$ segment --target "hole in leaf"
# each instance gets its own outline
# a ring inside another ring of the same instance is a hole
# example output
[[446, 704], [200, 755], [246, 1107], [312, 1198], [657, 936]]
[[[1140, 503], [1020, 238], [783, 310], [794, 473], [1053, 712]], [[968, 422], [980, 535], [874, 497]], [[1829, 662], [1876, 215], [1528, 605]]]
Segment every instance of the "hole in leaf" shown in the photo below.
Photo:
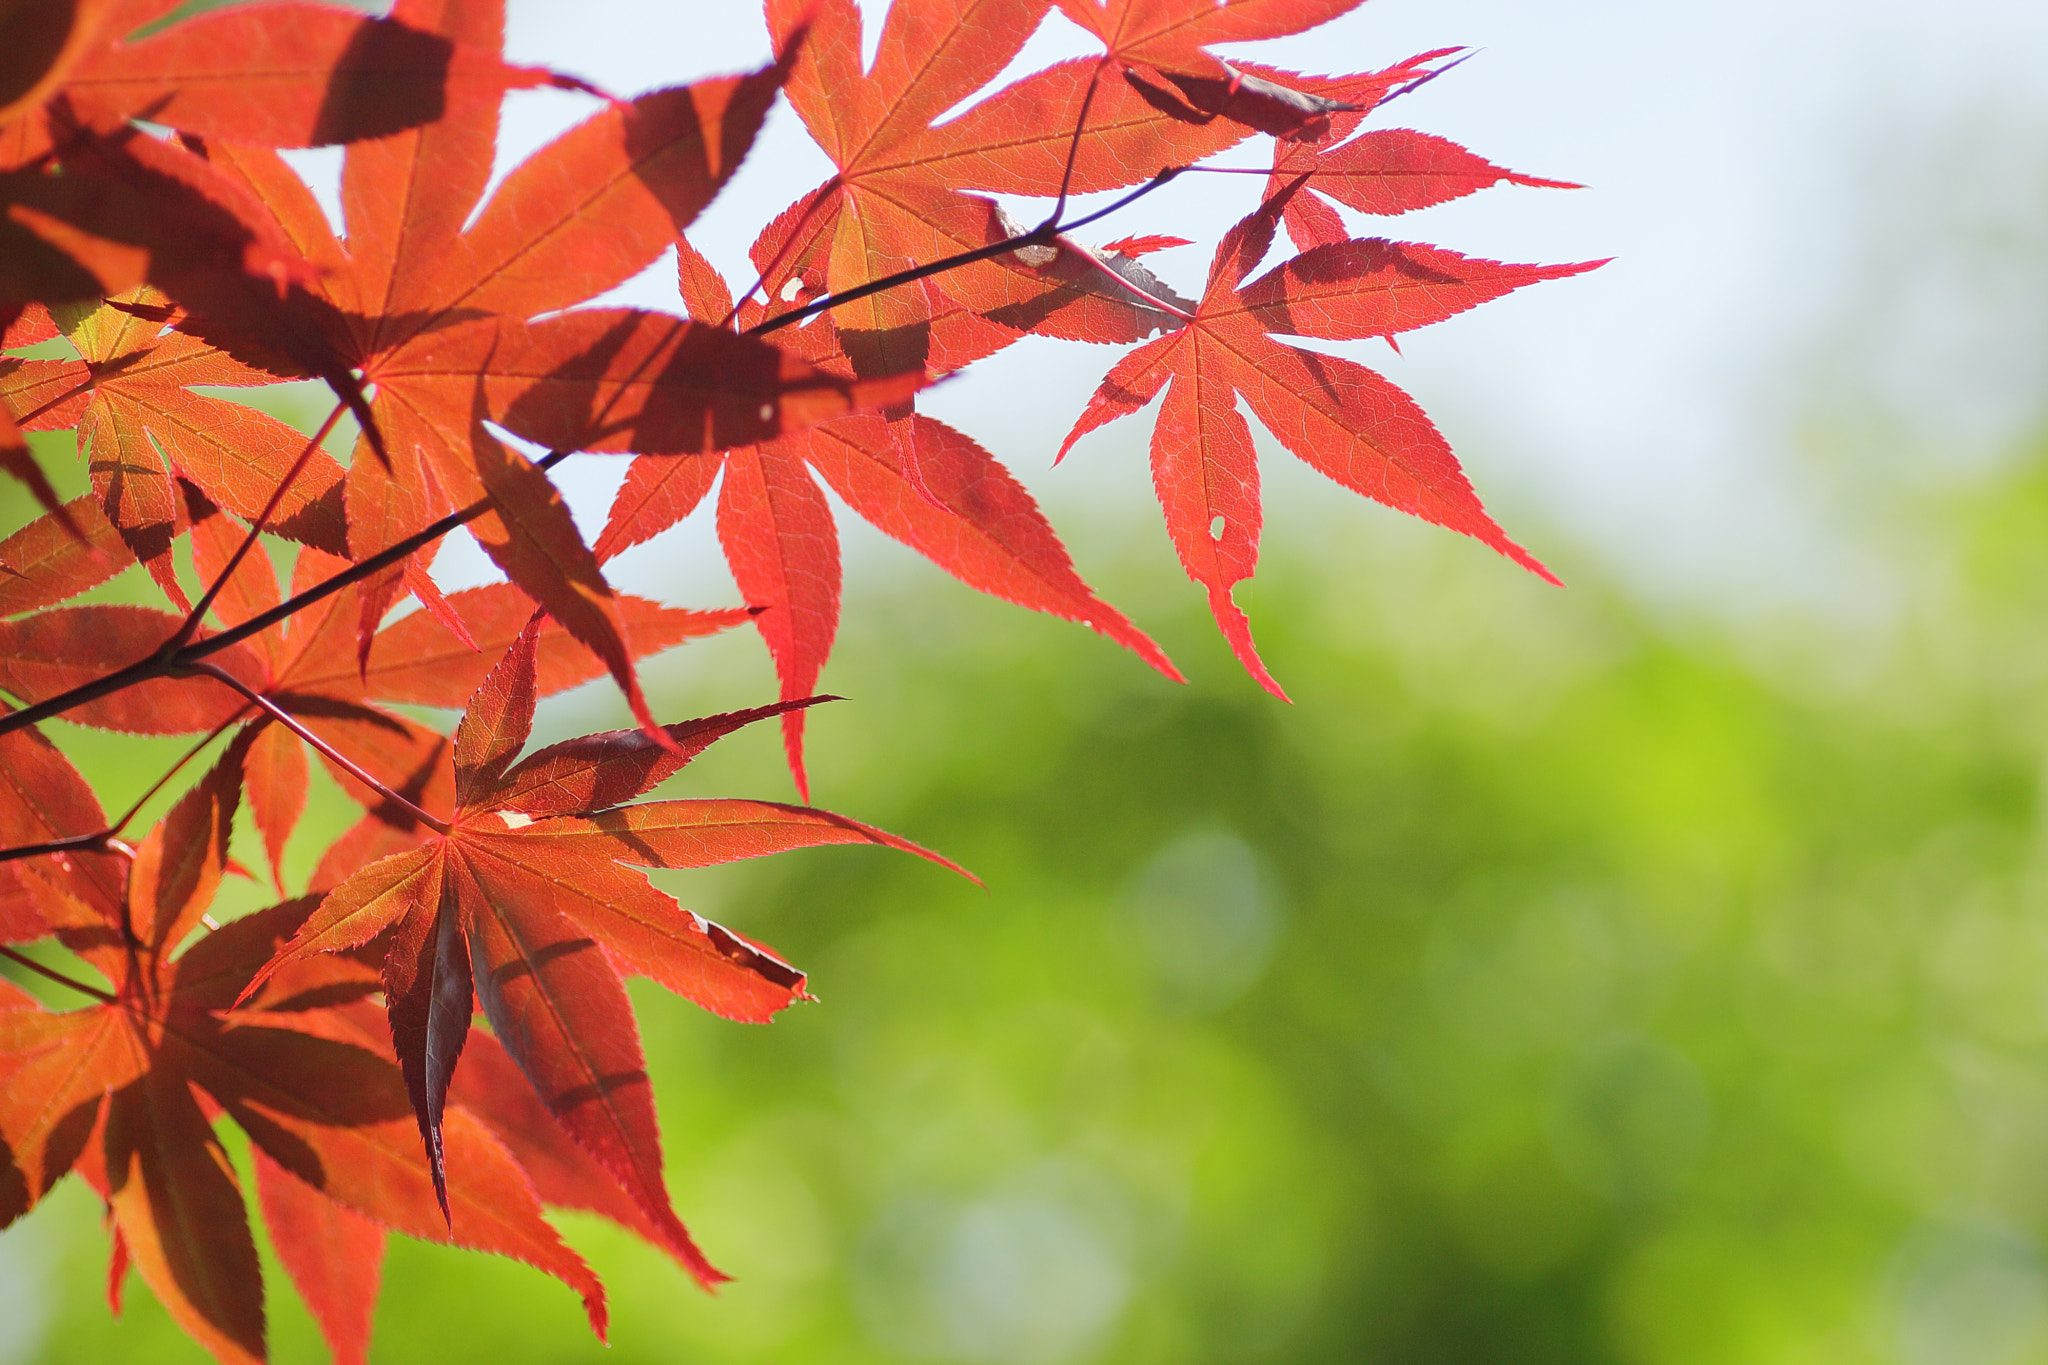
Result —
[[1212, 518], [1209, 529], [1211, 538], [1220, 541], [1224, 535], [1226, 523], [1225, 516], [1218, 514]]

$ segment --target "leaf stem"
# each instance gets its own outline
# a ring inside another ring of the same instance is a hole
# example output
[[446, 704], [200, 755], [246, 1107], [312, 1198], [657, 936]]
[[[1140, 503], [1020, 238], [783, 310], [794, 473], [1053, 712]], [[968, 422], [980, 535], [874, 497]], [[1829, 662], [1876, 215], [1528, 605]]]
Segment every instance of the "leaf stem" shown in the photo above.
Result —
[[190, 611], [181, 627], [163, 647], [165, 653], [175, 653], [188, 644], [202, 623], [206, 612], [258, 542], [258, 538], [294, 481], [347, 409], [346, 402], [337, 402], [326, 419], [308, 441], [290, 468], [279, 481], [263, 509], [251, 523], [248, 533], [217, 577]]
[[408, 812], [423, 824], [445, 836], [450, 830], [448, 823], [430, 814], [388, 786], [308, 729], [295, 717], [218, 666], [210, 663], [199, 662], [186, 666], [191, 671], [212, 677], [243, 694], [248, 700], [371, 790]]
[[118, 1004], [116, 998], [109, 993], [57, 971], [9, 947], [0, 946], [0, 955], [42, 976], [51, 981], [92, 997], [108, 1005]]

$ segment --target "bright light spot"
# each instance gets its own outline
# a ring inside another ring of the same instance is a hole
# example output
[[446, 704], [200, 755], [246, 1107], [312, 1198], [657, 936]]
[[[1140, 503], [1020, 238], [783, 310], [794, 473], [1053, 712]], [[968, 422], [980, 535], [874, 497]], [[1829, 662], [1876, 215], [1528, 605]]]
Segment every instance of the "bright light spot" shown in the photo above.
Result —
[[1950, 1228], [1920, 1233], [1909, 1240], [1896, 1265], [1896, 1337], [1899, 1358], [1907, 1365], [2012, 1365], [2038, 1359], [2048, 1333], [2048, 1281], [2035, 1248], [2017, 1236], [1991, 1228]]
[[1030, 1179], [964, 1205], [913, 1196], [885, 1210], [855, 1260], [855, 1296], [869, 1334], [894, 1357], [990, 1365], [1060, 1365], [1093, 1357], [1104, 1344], [1130, 1296], [1129, 1275], [1094, 1207], [1067, 1191]]
[[1167, 996], [1188, 1009], [1215, 1009], [1237, 998], [1261, 977], [1271, 958], [1278, 925], [1270, 878], [1255, 852], [1232, 832], [1212, 830], [1190, 832], [1155, 855], [1135, 879], [1125, 907], [1146, 962]]

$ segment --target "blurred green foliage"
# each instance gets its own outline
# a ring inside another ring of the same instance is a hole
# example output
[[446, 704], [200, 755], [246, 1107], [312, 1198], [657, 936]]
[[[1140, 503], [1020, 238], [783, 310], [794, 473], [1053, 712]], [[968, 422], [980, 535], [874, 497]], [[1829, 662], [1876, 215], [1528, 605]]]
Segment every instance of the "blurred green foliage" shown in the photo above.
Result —
[[[1443, 534], [1346, 507], [1293, 558], [1277, 543], [1249, 606], [1293, 709], [1253, 690], [1216, 644], [1194, 594], [1159, 561], [1091, 567], [1109, 596], [1155, 626], [1196, 682], [1172, 687], [1085, 632], [978, 599], [918, 568], [855, 595], [829, 686], [854, 698], [813, 719], [818, 800], [933, 845], [977, 871], [984, 888], [877, 850], [823, 850], [669, 882], [686, 903], [766, 939], [808, 969], [821, 1000], [758, 1030], [718, 1021], [654, 990], [636, 990], [679, 1209], [737, 1283], [706, 1297], [671, 1264], [594, 1219], [562, 1220], [613, 1290], [613, 1348], [588, 1338], [570, 1293], [518, 1265], [401, 1241], [390, 1253], [374, 1358], [394, 1362], [1065, 1362], [1572, 1365], [2007, 1365], [2048, 1358], [2048, 1284], [2038, 1240], [2048, 1216], [2048, 891], [2037, 802], [2047, 692], [2048, 461], [2028, 462], [1969, 494], [1919, 497], [1882, 620], [1685, 621], [1644, 612], [1579, 564], [1560, 593]], [[106, 1317], [96, 1208], [75, 1182], [0, 1242], [0, 1361], [200, 1361], [138, 1284], [118, 1325]], [[689, 649], [654, 670], [673, 715], [746, 704], [770, 690], [756, 641], [740, 636]], [[736, 737], [671, 784], [672, 793], [787, 795], [775, 734]], [[275, 1357], [323, 1360], [316, 1334], [272, 1263]], [[555, 733], [615, 721], [601, 686], [545, 714]], [[128, 742], [101, 742], [87, 759], [112, 777]]]

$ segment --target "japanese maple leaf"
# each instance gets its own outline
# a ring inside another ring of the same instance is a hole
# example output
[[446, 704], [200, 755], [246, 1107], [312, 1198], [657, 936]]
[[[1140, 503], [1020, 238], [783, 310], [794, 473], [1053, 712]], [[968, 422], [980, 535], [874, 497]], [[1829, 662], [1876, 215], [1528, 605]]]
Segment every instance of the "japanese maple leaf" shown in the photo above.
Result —
[[[603, 1335], [603, 1287], [545, 1221], [533, 1184], [484, 1124], [459, 1109], [445, 1115], [443, 1141], [453, 1163], [442, 1197], [412, 1131], [403, 1079], [388, 1055], [362, 1044], [339, 1004], [376, 988], [376, 979], [352, 963], [329, 959], [314, 971], [274, 977], [243, 1009], [230, 1009], [253, 973], [304, 919], [312, 902], [287, 903], [208, 934], [173, 956], [200, 923], [224, 871], [239, 776], [234, 748], [135, 849], [122, 901], [113, 914], [72, 894], [77, 879], [34, 874], [46, 914], [73, 949], [113, 985], [97, 1006], [50, 1014], [10, 987], [0, 998], [0, 1224], [13, 1221], [74, 1166], [107, 1199], [115, 1241], [115, 1283], [131, 1262], [180, 1325], [223, 1362], [260, 1362], [265, 1354], [262, 1282], [241, 1192], [212, 1124], [223, 1111], [249, 1135], [281, 1256], [302, 1284], [328, 1254], [359, 1254], [368, 1238], [363, 1224], [510, 1255], [560, 1278], [582, 1296], [594, 1329]], [[327, 1234], [311, 1245], [292, 1243], [310, 1225]]]
[[384, 136], [442, 118], [451, 107], [498, 99], [507, 89], [570, 83], [544, 70], [506, 66], [495, 53], [459, 45], [395, 19], [373, 18], [335, 6], [274, 0], [163, 22], [181, 7], [181, 0], [80, 0], [76, 3], [40, 6], [9, 23], [11, 96], [0, 110], [11, 166], [50, 151], [54, 142], [44, 114], [53, 103], [62, 103], [74, 117], [97, 127], [116, 127], [135, 117], [200, 135], [285, 147], [307, 147]]
[[619, 806], [668, 776], [722, 733], [783, 708], [774, 707], [670, 727], [668, 748], [633, 730], [570, 739], [514, 763], [531, 727], [538, 622], [522, 634], [472, 699], [455, 737], [456, 811], [425, 845], [366, 866], [333, 890], [266, 971], [284, 969], [315, 954], [352, 949], [388, 933], [383, 982], [391, 1028], [425, 1148], [440, 1169], [448, 1092], [477, 1005], [561, 1126], [614, 1175], [679, 1251], [690, 1244], [665, 1194], [654, 1106], [621, 972], [647, 976], [728, 1018], [763, 1022], [802, 993], [804, 976], [766, 950], [685, 910], [625, 866], [695, 867], [792, 848], [835, 843], [868, 843], [922, 850], [865, 825], [807, 808], [734, 800], [678, 800]]
[[[962, 0], [943, 6], [904, 3], [891, 6], [870, 71], [861, 68], [861, 18], [850, 0], [829, 0], [812, 8], [793, 0], [770, 0], [770, 30], [783, 44], [805, 23], [809, 33], [792, 66], [786, 94], [837, 173], [773, 221], [751, 249], [768, 298], [803, 302], [1015, 236], [1017, 228], [988, 198], [960, 192], [967, 187], [1048, 196], [1120, 187], [1230, 145], [1249, 133], [1242, 127], [1198, 130], [1153, 107], [1119, 83], [1096, 84], [1093, 63], [1066, 63], [998, 93], [935, 128], [931, 121], [983, 87], [1015, 56], [1049, 7], [1048, 0]], [[936, 371], [964, 362], [957, 353], [949, 362], [930, 325], [940, 297], [958, 297], [982, 312], [1044, 304], [1047, 294], [1061, 293], [1058, 324], [1042, 306], [1028, 325], [1051, 334], [1129, 341], [1149, 334], [1171, 319], [1148, 316], [1134, 332], [1130, 293], [1098, 266], [1060, 243], [949, 270], [924, 289], [894, 289], [838, 305], [831, 310], [858, 375], [917, 365]], [[990, 350], [1026, 330], [1015, 324]]]
[[[127, 123], [138, 116], [187, 134], [280, 146], [307, 146], [384, 136], [440, 118], [454, 107], [495, 102], [511, 87], [576, 83], [535, 69], [508, 67], [496, 56], [392, 19], [375, 19], [329, 6], [293, 3], [243, 6], [167, 24], [176, 0], [84, 0], [21, 8], [7, 23], [9, 82], [0, 99], [0, 220], [0, 320], [26, 300], [64, 301], [117, 292], [149, 279], [199, 310], [214, 327], [265, 329], [283, 320], [282, 301], [249, 289], [250, 277], [279, 287], [311, 277], [305, 262], [267, 230], [258, 205], [202, 161], [134, 132]], [[299, 371], [327, 378], [345, 398], [360, 405], [360, 388], [334, 356], [287, 334], [282, 349]], [[0, 457], [48, 502], [44, 484], [23, 462], [0, 417]], [[41, 173], [54, 162], [62, 177]]]
[[1295, 178], [1309, 176], [1305, 188], [1287, 199], [1284, 218], [1290, 238], [1299, 250], [1346, 240], [1350, 236], [1338, 213], [1320, 195], [1364, 213], [1391, 216], [1441, 204], [1501, 183], [1540, 188], [1581, 188], [1573, 183], [1527, 176], [1495, 165], [1444, 138], [1404, 129], [1371, 130], [1352, 138], [1367, 115], [1390, 94], [1439, 76], [1448, 67], [1429, 64], [1457, 52], [1457, 48], [1426, 53], [1380, 73], [1358, 77], [1291, 77], [1306, 88], [1346, 100], [1352, 108], [1332, 116], [1318, 133], [1277, 139], [1266, 196], [1278, 196]]
[[1081, 435], [1144, 406], [1166, 388], [1150, 446], [1153, 479], [1172, 541], [1189, 576], [1207, 589], [1212, 613], [1242, 664], [1268, 691], [1285, 696], [1256, 654], [1248, 620], [1232, 599], [1232, 588], [1254, 572], [1261, 521], [1258, 474], [1249, 427], [1236, 407], [1240, 397], [1286, 449], [1337, 483], [1395, 508], [1472, 536], [1549, 581], [1556, 579], [1488, 517], [1442, 435], [1407, 395], [1376, 373], [1347, 359], [1274, 341], [1269, 332], [1337, 341], [1387, 336], [1435, 322], [1530, 283], [1581, 273], [1601, 262], [1554, 266], [1510, 265], [1471, 259], [1430, 247], [1365, 238], [1313, 248], [1241, 286], [1244, 275], [1264, 258], [1296, 181], [1230, 230], [1219, 244], [1196, 316], [1184, 329], [1131, 351], [1109, 372], [1060, 449], [1061, 458]]
[[[310, 277], [313, 269], [286, 243], [250, 195], [188, 152], [131, 131], [117, 136], [79, 135], [60, 173], [0, 173], [0, 317], [16, 346], [14, 323], [39, 302], [93, 301], [150, 281], [206, 317], [216, 330], [225, 318], [270, 335], [262, 351], [267, 367], [324, 379], [364, 416], [360, 382], [332, 357], [282, 327], [292, 282]], [[35, 409], [8, 410], [0, 401], [0, 463], [50, 509], [56, 495], [28, 451], [15, 418]]]
[[62, 505], [60, 513], [46, 513], [0, 541], [0, 616], [10, 616], [61, 603], [110, 578], [135, 561], [119, 531], [104, 516], [99, 499], [89, 493]]
[[[351, 646], [358, 612], [353, 588], [345, 589], [248, 640], [265, 664], [264, 695], [319, 739], [428, 812], [445, 816], [453, 807], [453, 771], [448, 737], [392, 711], [389, 704], [461, 707], [533, 616], [534, 602], [508, 582], [458, 591], [447, 598], [449, 611], [466, 629], [459, 637], [443, 619], [424, 611], [400, 618], [378, 633], [365, 666], [358, 666]], [[251, 781], [251, 808], [281, 887], [281, 855], [306, 798], [305, 757], [299, 740], [280, 724], [271, 723], [252, 750], [252, 774], [262, 764], [262, 781]], [[668, 607], [628, 594], [616, 599], [635, 659], [732, 627], [748, 618], [745, 609], [705, 611]], [[415, 821], [321, 753], [335, 783], [369, 810], [370, 829], [346, 842], [345, 857], [382, 856], [414, 841]], [[543, 624], [535, 656], [538, 696], [552, 695], [600, 676], [604, 665], [551, 620]], [[231, 628], [277, 606], [276, 582], [266, 563], [245, 561], [214, 606], [217, 620]], [[194, 527], [194, 560], [209, 577], [218, 577], [234, 553], [241, 532], [221, 516]], [[344, 562], [302, 550], [292, 586], [295, 592], [341, 569]], [[360, 842], [375, 830], [385, 837], [374, 850]]]
[[1279, 38], [1314, 28], [1356, 8], [1363, 0], [1106, 0], [1055, 0], [1063, 14], [1103, 42], [1106, 56], [1149, 100], [1193, 124], [1220, 119], [1272, 134], [1298, 133], [1345, 107], [1345, 100], [1308, 89], [1291, 73], [1252, 69], [1241, 63], [1227, 62], [1204, 50], [1210, 44]]
[[[20, 849], [106, 828], [107, 822], [92, 787], [64, 755], [32, 726], [0, 736], [0, 847]], [[31, 942], [47, 937], [55, 929], [44, 914], [38, 873], [63, 879], [71, 897], [105, 920], [119, 918], [125, 872], [112, 852], [81, 848], [0, 863], [0, 943]]]
[[[496, 138], [497, 108], [481, 102], [424, 128], [350, 146], [343, 172], [344, 249], [303, 183], [270, 151], [222, 145], [213, 156], [270, 206], [287, 237], [325, 270], [303, 322], [378, 387], [372, 418], [384, 435], [388, 461], [365, 449], [351, 463], [344, 487], [351, 557], [361, 559], [405, 538], [456, 507], [488, 498], [490, 509], [469, 526], [505, 571], [606, 662], [643, 724], [653, 726], [632, 667], [617, 601], [543, 471], [484, 427], [486, 389], [510, 399], [551, 378], [547, 392], [586, 421], [587, 444], [617, 426], [701, 448], [709, 439], [754, 439], [811, 418], [822, 376], [789, 367], [771, 346], [629, 309], [571, 313], [528, 326], [524, 318], [569, 307], [627, 279], [659, 255], [733, 172], [782, 80], [773, 70], [659, 91], [602, 110], [514, 169], [480, 208]], [[503, 7], [494, 0], [403, 0], [394, 15], [489, 53], [502, 43]], [[399, 590], [395, 571], [365, 587], [359, 649]], [[755, 381], [723, 393], [708, 390], [698, 361], [706, 351], [739, 358], [728, 368]], [[834, 379], [838, 412], [857, 405], [859, 396]], [[596, 356], [598, 369], [560, 380], [557, 371]], [[793, 389], [805, 396], [785, 413], [782, 394]]]
[[276, 533], [341, 555], [347, 548], [341, 501], [342, 466], [284, 422], [245, 405], [191, 391], [190, 385], [246, 387], [276, 383], [275, 375], [248, 367], [205, 343], [125, 310], [122, 304], [162, 307], [163, 296], [145, 288], [93, 309], [64, 309], [65, 335], [82, 358], [0, 361], [0, 400], [21, 412], [26, 430], [75, 429], [107, 516], [170, 599], [188, 606], [171, 561], [172, 544], [185, 523], [178, 479], [190, 480], [215, 503], [249, 519], [261, 515], [273, 491], [291, 475], [286, 494], [267, 526]]
[[[920, 413], [889, 420], [871, 414], [845, 417], [769, 441], [704, 456], [640, 455], [617, 494], [595, 552], [602, 561], [688, 517], [718, 482], [717, 529], [743, 598], [762, 609], [754, 618], [774, 659], [785, 701], [812, 695], [837, 631], [841, 572], [833, 514], [817, 481], [819, 476], [864, 518], [975, 589], [1088, 626], [1126, 646], [1171, 678], [1181, 677], [1157, 646], [1081, 580], [1056, 533], [1030, 496], [988, 452], [964, 433]], [[690, 312], [701, 319], [723, 317], [734, 312], [726, 283], [686, 240], [681, 242], [680, 285]], [[829, 371], [851, 372], [830, 320], [821, 320], [790, 338], [811, 361]], [[802, 747], [804, 711], [782, 716], [787, 755], [800, 795], [809, 799]], [[977, 324], [956, 305], [945, 304], [934, 326], [935, 337], [967, 336]], [[918, 452], [918, 477], [906, 469], [905, 448]], [[742, 322], [759, 314], [758, 304], [741, 309]]]

